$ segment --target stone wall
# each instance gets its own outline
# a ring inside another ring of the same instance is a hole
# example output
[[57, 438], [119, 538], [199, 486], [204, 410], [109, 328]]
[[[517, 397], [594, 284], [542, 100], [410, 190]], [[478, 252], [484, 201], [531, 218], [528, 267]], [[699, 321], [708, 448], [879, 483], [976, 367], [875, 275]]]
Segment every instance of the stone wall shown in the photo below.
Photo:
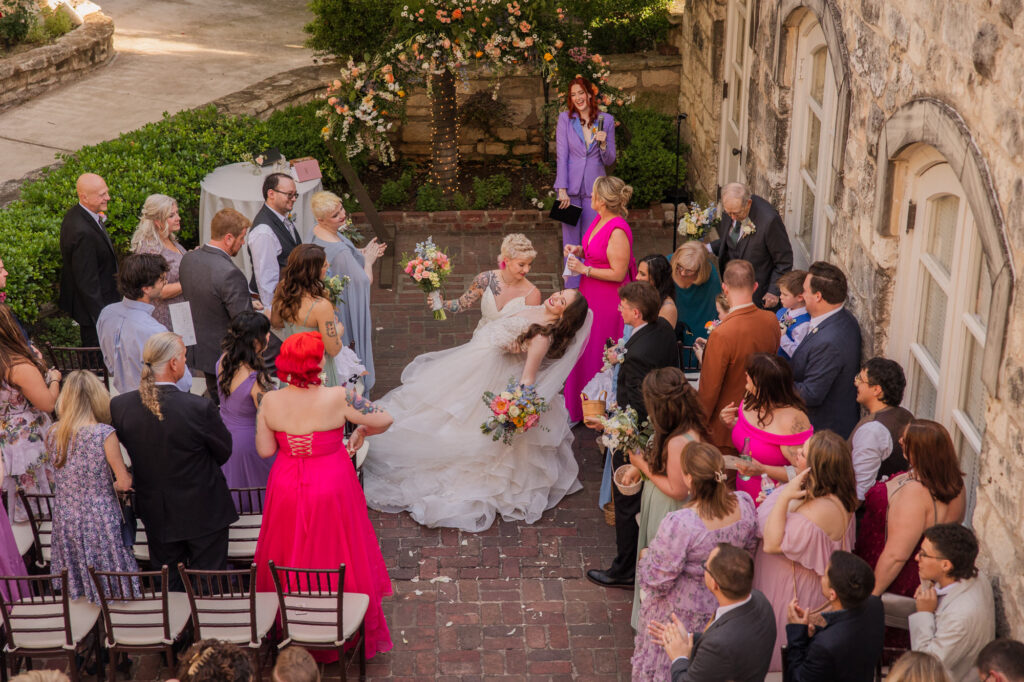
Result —
[[50, 45], [46, 45], [0, 60], [0, 112], [55, 87], [78, 79], [84, 74], [109, 62], [114, 56], [113, 40], [114, 26], [113, 21], [102, 13], [96, 12], [86, 17], [83, 25], [66, 34]]
[[675, 3], [671, 17], [676, 26], [671, 38], [681, 54], [679, 102], [678, 110], [689, 115], [682, 128], [683, 140], [690, 148], [687, 182], [698, 200], [703, 201], [717, 197], [719, 144], [721, 129], [721, 110], [723, 73], [722, 62], [725, 39], [725, 0], [690, 0], [684, 3]]
[[[540, 77], [526, 69], [519, 69], [501, 78], [497, 96], [509, 106], [510, 126], [496, 128], [491, 135], [479, 129], [463, 126], [459, 129], [459, 151], [462, 159], [483, 160], [490, 156], [512, 155], [538, 155], [542, 149], [543, 92]], [[611, 84], [637, 96], [638, 102], [653, 106], [667, 114], [677, 113], [674, 93], [679, 91], [681, 61], [679, 55], [637, 54], [610, 55]], [[409, 94], [407, 105], [407, 122], [399, 127], [397, 147], [401, 156], [430, 157], [431, 115], [430, 101], [424, 89]], [[458, 83], [458, 100], [460, 104], [472, 93], [492, 88], [491, 72], [483, 66], [468, 69], [468, 78]], [[553, 117], [550, 123], [552, 144], [555, 121]]]
[[[823, 28], [841, 78], [847, 78], [848, 121], [841, 115], [836, 126], [837, 143], [844, 142], [835, 170], [833, 204], [836, 215], [830, 258], [850, 274], [851, 306], [860, 319], [865, 335], [865, 356], [887, 353], [902, 230], [890, 231], [888, 221], [891, 198], [882, 182], [888, 177], [887, 164], [897, 150], [886, 148], [888, 138], [959, 150], [946, 158], [959, 176], [969, 198], [987, 261], [1003, 284], [997, 284], [994, 315], [1002, 314], [1005, 343], [995, 341], [993, 370], [988, 385], [987, 427], [980, 462], [976, 506], [970, 521], [982, 544], [981, 565], [1000, 587], [1004, 629], [1020, 640], [1024, 636], [1024, 470], [1024, 299], [1012, 295], [1013, 276], [1024, 268], [1024, 92], [1024, 14], [1020, 0], [892, 3], [881, 0], [784, 0], [760, 3], [759, 30], [754, 43], [747, 171], [754, 190], [781, 205], [786, 188], [792, 94], [787, 74], [787, 25], [796, 12], [813, 11]], [[683, 87], [684, 106], [693, 111], [705, 100], [701, 92], [689, 92]], [[708, 144], [699, 148], [709, 169], [717, 167], [717, 156]], [[916, 108], [933, 113], [906, 116]], [[899, 131], [886, 127], [898, 118]], [[695, 45], [683, 63], [692, 63]]]

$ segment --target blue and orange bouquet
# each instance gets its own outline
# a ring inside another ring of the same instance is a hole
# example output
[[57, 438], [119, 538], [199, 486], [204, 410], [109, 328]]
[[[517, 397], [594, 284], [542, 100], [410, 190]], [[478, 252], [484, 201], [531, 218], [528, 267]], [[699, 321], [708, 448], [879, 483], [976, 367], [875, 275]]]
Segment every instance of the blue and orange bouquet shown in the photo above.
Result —
[[549, 406], [532, 385], [528, 386], [517, 383], [514, 379], [510, 379], [506, 389], [498, 393], [486, 391], [481, 398], [491, 411], [492, 415], [481, 424], [481, 429], [484, 434], [490, 434], [495, 442], [500, 439], [508, 446], [516, 434], [525, 432], [538, 425], [541, 413], [549, 410]]
[[405, 273], [412, 277], [421, 290], [429, 295], [435, 320], [446, 320], [446, 315], [443, 306], [440, 289], [452, 270], [450, 257], [433, 243], [431, 236], [424, 241], [415, 245], [415, 257], [403, 256], [402, 266]]

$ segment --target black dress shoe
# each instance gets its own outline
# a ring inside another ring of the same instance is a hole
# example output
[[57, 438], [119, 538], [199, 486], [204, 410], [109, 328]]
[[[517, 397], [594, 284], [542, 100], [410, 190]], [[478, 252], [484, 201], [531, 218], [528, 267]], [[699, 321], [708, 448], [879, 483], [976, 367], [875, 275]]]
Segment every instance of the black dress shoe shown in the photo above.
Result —
[[606, 571], [593, 569], [587, 571], [586, 576], [588, 580], [597, 585], [604, 587], [627, 589], [634, 589], [634, 578], [624, 578], [615, 576]]

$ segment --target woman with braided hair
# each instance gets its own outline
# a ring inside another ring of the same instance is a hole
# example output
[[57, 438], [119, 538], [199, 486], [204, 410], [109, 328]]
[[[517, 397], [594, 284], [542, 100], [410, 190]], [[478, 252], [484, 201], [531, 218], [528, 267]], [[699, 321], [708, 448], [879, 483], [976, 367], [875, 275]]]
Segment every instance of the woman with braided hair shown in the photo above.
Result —
[[639, 560], [635, 583], [641, 601], [633, 621], [636, 627], [635, 648], [632, 660], [633, 680], [668, 679], [671, 662], [648, 631], [648, 625], [655, 621], [662, 623], [670, 622], [670, 615], [675, 614], [690, 632], [703, 630], [719, 605], [704, 584], [705, 562], [718, 543], [725, 542], [753, 553], [757, 543], [757, 520], [753, 500], [745, 492], [733, 492], [728, 489], [724, 458], [714, 445], [691, 441], [681, 451], [681, 475], [691, 495], [682, 509], [668, 513], [662, 521], [656, 535]]
[[257, 679], [252, 659], [249, 654], [234, 644], [214, 639], [206, 639], [195, 643], [181, 655], [177, 674], [179, 682], [251, 682]]

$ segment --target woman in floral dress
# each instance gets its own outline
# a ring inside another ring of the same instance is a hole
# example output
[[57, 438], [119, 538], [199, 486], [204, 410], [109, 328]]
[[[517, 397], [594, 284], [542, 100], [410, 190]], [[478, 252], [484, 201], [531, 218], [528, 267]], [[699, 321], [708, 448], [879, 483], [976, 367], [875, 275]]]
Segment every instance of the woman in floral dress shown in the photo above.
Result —
[[57, 404], [58, 421], [51, 430], [49, 436], [56, 469], [56, 491], [53, 512], [52, 547], [52, 570], [55, 574], [67, 568], [71, 600], [85, 596], [90, 602], [99, 603], [99, 598], [88, 571], [90, 566], [100, 571], [137, 571], [138, 567], [130, 548], [124, 546], [121, 531], [121, 513], [115, 491], [124, 492], [131, 489], [131, 479], [122, 457], [119, 442], [110, 421], [110, 396], [98, 378], [90, 372], [78, 370], [70, 374]]
[[26, 521], [27, 515], [17, 495], [18, 488], [30, 493], [52, 493], [53, 472], [45, 442], [45, 434], [51, 423], [48, 415], [54, 408], [60, 389], [61, 373], [54, 369], [47, 370], [41, 360], [27, 344], [10, 309], [0, 303], [0, 454], [3, 460], [3, 487], [7, 495], [9, 516], [16, 521]]

